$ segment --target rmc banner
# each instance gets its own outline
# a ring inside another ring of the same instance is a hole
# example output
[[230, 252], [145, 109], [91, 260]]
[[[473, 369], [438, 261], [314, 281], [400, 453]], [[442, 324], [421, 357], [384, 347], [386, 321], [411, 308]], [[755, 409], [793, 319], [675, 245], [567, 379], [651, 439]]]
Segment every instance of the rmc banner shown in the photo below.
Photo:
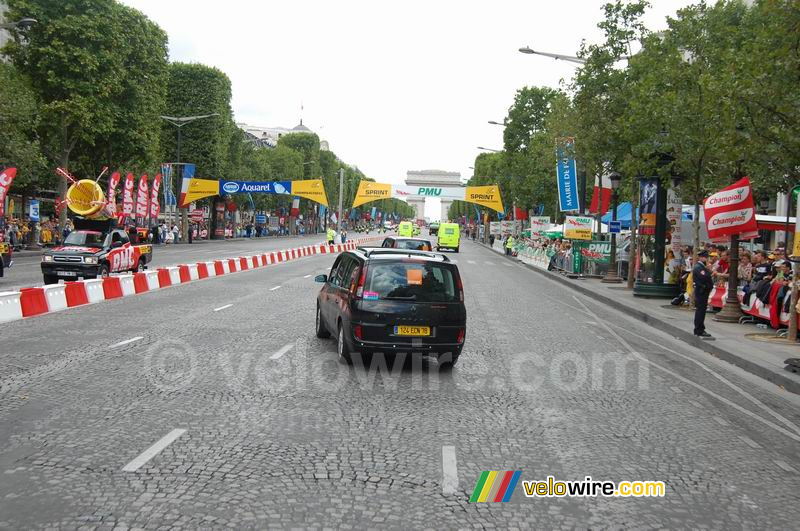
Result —
[[459, 200], [481, 205], [499, 212], [504, 212], [499, 186], [495, 185], [483, 186], [451, 187], [422, 187], [371, 182], [362, 180], [357, 191], [353, 205], [354, 208], [366, 203], [378, 200], [393, 198], [403, 200], [410, 198], [429, 197], [451, 200]]
[[271, 182], [220, 180], [216, 180], [189, 178], [184, 178], [181, 185], [180, 206], [185, 208], [192, 202], [206, 197], [239, 193], [260, 193], [297, 196], [309, 199], [323, 205], [328, 206], [327, 198], [322, 180], [275, 181]]

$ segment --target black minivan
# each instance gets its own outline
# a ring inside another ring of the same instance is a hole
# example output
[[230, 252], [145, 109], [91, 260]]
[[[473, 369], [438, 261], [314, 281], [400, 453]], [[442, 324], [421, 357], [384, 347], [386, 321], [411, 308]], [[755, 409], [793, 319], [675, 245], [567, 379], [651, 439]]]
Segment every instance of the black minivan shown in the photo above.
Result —
[[351, 352], [375, 354], [402, 353], [413, 355], [436, 355], [443, 366], [455, 364], [463, 348], [466, 329], [466, 312], [461, 278], [457, 266], [443, 254], [402, 249], [374, 248], [360, 248], [340, 254], [334, 263], [329, 275], [318, 275], [315, 280], [324, 284], [318, 295], [316, 310], [316, 335], [321, 338], [334, 334], [337, 339], [337, 352], [341, 362], [352, 363]]

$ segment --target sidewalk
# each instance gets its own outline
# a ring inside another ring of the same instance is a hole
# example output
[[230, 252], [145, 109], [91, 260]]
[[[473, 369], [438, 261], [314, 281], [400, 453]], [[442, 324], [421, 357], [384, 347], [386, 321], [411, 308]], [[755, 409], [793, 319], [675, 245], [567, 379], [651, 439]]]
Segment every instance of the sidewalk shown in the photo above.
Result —
[[[800, 346], [774, 340], [774, 331], [758, 329], [754, 324], [722, 323], [713, 320], [713, 314], [707, 314], [706, 328], [716, 339], [712, 341], [702, 340], [693, 335], [693, 311], [684, 307], [671, 306], [669, 300], [634, 297], [625, 284], [604, 284], [598, 279], [570, 279], [563, 275], [523, 263], [529, 269], [646, 323], [712, 355], [782, 387], [789, 392], [800, 394], [800, 375], [784, 369], [786, 358], [800, 357]], [[496, 252], [503, 254], [499, 248], [492, 248]], [[507, 259], [519, 261], [515, 258], [503, 256]]]

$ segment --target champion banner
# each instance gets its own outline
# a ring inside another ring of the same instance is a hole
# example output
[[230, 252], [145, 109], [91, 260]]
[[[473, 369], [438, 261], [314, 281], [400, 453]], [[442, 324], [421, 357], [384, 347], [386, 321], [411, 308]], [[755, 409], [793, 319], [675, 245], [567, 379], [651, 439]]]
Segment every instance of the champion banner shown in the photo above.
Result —
[[5, 198], [16, 175], [17, 170], [13, 167], [9, 167], [0, 172], [0, 218], [4, 217], [4, 212]]
[[704, 210], [709, 238], [713, 242], [726, 242], [731, 235], [739, 235], [739, 239], [750, 239], [758, 236], [758, 230], [754, 202], [749, 177], [745, 177], [735, 183], [708, 197], [704, 203]]
[[136, 205], [136, 217], [141, 220], [147, 216], [148, 206], [148, 188], [147, 175], [143, 174], [140, 178], [138, 187], [138, 191]]
[[158, 197], [159, 189], [161, 184], [162, 174], [157, 174], [154, 178], [152, 185], [151, 196], [150, 200], [149, 215], [150, 219], [157, 223], [158, 216], [160, 209], [160, 205]]
[[260, 193], [284, 195], [292, 195], [308, 199], [328, 207], [327, 198], [322, 180], [273, 181], [268, 182], [198, 179], [184, 177], [181, 184], [180, 205], [184, 206], [196, 200], [211, 196], [241, 193]]
[[559, 142], [557, 146], [557, 181], [559, 193], [559, 201], [560, 211], [575, 211], [580, 210], [580, 206], [578, 198], [578, 193], [576, 163], [574, 156], [574, 138], [566, 138], [563, 143]]
[[134, 177], [133, 173], [128, 173], [126, 176], [123, 192], [122, 211], [123, 218], [133, 214], [134, 204], [133, 194], [135, 177]]
[[116, 214], [116, 190], [118, 185], [120, 181], [120, 172], [113, 172], [109, 179], [106, 197], [107, 207], [110, 215], [113, 216]]
[[424, 187], [401, 185], [394, 185], [386, 183], [377, 183], [369, 181], [360, 181], [353, 205], [354, 208], [366, 203], [378, 200], [392, 198], [403, 200], [410, 198], [431, 197], [449, 200], [460, 200], [485, 206], [499, 212], [504, 212], [499, 186], [495, 185], [485, 186], [451, 187]]

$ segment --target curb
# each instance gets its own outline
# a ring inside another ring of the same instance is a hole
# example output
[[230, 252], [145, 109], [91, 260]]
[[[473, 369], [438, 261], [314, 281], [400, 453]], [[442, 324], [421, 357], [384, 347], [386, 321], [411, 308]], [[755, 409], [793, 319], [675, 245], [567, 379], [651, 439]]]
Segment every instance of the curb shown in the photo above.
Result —
[[[787, 391], [796, 394], [800, 394], [800, 383], [781, 374], [755, 363], [748, 359], [717, 346], [711, 342], [698, 339], [692, 333], [653, 316], [612, 299], [561, 276], [525, 263], [515, 258], [500, 254], [502, 258], [518, 263], [531, 270], [554, 281], [562, 284], [586, 296], [613, 308], [676, 338], [707, 353], [741, 368], [750, 373], [781, 387]], [[482, 242], [478, 242], [483, 246], [493, 251], [490, 247]]]
[[206, 279], [260, 268], [270, 265], [322, 254], [332, 254], [354, 249], [358, 246], [382, 238], [381, 236], [372, 236], [339, 244], [329, 245], [322, 243], [279, 250], [268, 250], [252, 255], [231, 257], [173, 266], [160, 267], [154, 270], [116, 275], [100, 278], [25, 288], [15, 291], [0, 292], [0, 324], [83, 306], [104, 301], [128, 297]]

